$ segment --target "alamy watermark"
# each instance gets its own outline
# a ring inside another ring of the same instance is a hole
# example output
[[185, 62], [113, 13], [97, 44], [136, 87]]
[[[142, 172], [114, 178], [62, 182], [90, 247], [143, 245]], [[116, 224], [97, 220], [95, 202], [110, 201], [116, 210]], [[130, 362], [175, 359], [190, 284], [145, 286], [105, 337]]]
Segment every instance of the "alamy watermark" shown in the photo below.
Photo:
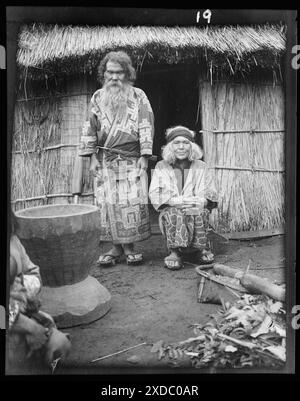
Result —
[[292, 53], [297, 55], [293, 57], [292, 60], [291, 65], [292, 63], [292, 68], [298, 70], [300, 66], [300, 45], [294, 45], [292, 49]]
[[6, 328], [5, 321], [5, 310], [4, 306], [0, 305], [0, 329], [4, 329]]
[[0, 69], [6, 69], [6, 52], [4, 46], [0, 45]]

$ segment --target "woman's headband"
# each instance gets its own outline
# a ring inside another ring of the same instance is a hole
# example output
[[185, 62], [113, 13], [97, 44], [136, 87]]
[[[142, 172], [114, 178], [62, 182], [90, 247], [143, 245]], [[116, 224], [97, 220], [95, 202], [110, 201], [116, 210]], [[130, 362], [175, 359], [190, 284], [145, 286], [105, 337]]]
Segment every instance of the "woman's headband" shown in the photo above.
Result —
[[183, 127], [177, 127], [168, 131], [166, 137], [167, 143], [171, 142], [173, 139], [179, 136], [185, 137], [186, 138], [192, 142], [194, 142], [194, 133], [187, 128]]

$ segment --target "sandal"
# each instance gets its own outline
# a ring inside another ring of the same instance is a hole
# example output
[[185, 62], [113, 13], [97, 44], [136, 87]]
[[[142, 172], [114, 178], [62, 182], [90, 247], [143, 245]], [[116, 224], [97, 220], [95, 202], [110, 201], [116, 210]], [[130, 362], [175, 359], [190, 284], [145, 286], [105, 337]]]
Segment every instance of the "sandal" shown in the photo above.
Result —
[[127, 265], [135, 265], [139, 264], [143, 262], [143, 255], [140, 253], [129, 253], [131, 254], [127, 254], [126, 257]]
[[199, 262], [199, 264], [210, 264], [214, 263], [214, 255], [211, 251], [207, 250], [203, 249], [205, 250], [202, 250]]
[[182, 268], [183, 267], [181, 258], [179, 256], [175, 257], [174, 257], [170, 255], [164, 259], [164, 267], [168, 268], [170, 270], [178, 270]]
[[103, 266], [108, 267], [114, 265], [120, 261], [121, 255], [120, 255], [105, 254], [100, 256], [97, 262], [100, 266]]

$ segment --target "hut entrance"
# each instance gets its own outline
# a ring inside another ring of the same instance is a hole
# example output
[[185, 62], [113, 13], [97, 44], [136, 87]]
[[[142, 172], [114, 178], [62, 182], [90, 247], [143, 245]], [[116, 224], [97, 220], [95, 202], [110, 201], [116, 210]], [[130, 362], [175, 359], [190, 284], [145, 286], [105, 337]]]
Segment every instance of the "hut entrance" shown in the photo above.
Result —
[[[159, 161], [161, 153], [161, 148], [165, 143], [165, 132], [167, 128], [177, 125], [183, 125], [197, 132], [201, 129], [200, 115], [198, 115], [198, 103], [199, 99], [198, 78], [198, 72], [195, 65], [179, 65], [173, 66], [160, 64], [153, 66], [149, 66], [141, 71], [136, 82], [136, 86], [144, 90], [151, 104], [154, 113], [155, 121], [155, 133], [153, 147], [153, 154], [157, 155]], [[157, 214], [150, 204], [149, 211], [150, 209], [151, 227], [156, 226], [158, 221]], [[151, 177], [151, 169], [155, 168], [155, 163], [150, 162], [148, 177], [149, 184]], [[201, 136], [197, 135], [196, 140], [198, 144], [202, 146]]]
[[153, 67], [149, 67], [138, 74], [137, 86], [144, 90], [150, 102], [153, 109], [155, 120], [155, 133], [153, 149], [153, 153], [157, 155], [161, 155], [161, 148], [165, 143], [165, 130], [170, 127], [176, 125], [184, 125], [193, 130], [198, 131], [201, 129], [200, 117], [197, 116], [198, 104], [198, 72], [194, 65], [179, 65], [173, 66], [160, 64]]

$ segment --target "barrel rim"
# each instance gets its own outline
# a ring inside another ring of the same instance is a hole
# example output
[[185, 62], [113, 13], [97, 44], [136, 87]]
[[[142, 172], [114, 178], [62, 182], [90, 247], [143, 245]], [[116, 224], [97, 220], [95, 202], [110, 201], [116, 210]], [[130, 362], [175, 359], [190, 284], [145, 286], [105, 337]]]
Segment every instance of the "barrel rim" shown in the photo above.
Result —
[[[99, 209], [96, 205], [84, 204], [54, 204], [52, 205], [48, 205], [36, 206], [19, 210], [15, 213], [16, 217], [22, 219], [37, 219], [35, 220], [42, 219], [65, 218], [69, 217], [80, 216], [99, 211]], [[39, 209], [43, 209], [55, 207], [59, 207], [57, 206], [71, 206], [76, 208], [78, 207], [82, 207], [90, 209], [83, 212], [82, 208], [80, 212], [60, 215], [42, 216], [32, 216], [34, 215], [28, 216], [22, 215], [22, 212], [27, 211], [29, 211]]]

